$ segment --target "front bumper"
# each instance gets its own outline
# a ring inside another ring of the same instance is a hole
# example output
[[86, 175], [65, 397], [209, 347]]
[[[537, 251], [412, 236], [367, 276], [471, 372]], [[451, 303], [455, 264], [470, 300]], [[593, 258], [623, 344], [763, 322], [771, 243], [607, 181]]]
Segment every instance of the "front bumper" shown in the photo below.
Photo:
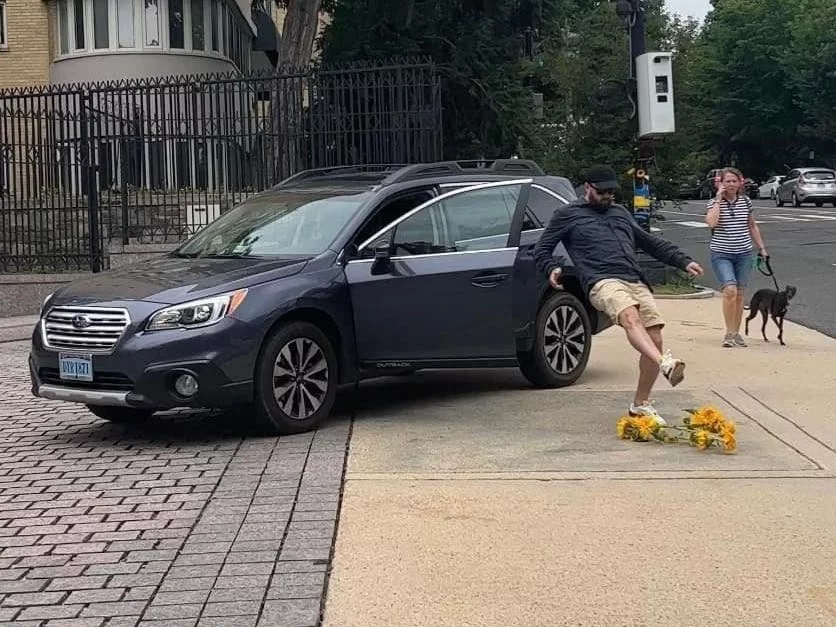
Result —
[[[59, 353], [74, 353], [45, 347], [39, 325], [33, 335], [29, 364], [33, 395], [49, 399], [93, 405], [122, 406], [160, 410], [181, 407], [206, 408], [222, 408], [250, 402], [253, 397], [253, 377], [260, 339], [248, 324], [228, 318], [215, 325], [201, 329], [162, 331], [150, 333], [135, 332], [130, 327], [111, 353], [105, 354], [92, 353], [93, 382], [62, 381], [59, 374]], [[174, 378], [187, 372], [198, 380], [198, 392], [190, 398], [180, 397], [174, 390]]]

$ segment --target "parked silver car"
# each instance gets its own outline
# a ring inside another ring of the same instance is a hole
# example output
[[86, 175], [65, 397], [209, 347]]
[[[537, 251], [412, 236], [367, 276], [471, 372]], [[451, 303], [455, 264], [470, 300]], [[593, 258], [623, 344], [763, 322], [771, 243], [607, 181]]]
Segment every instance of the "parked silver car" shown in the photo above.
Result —
[[804, 203], [813, 203], [819, 208], [826, 202], [830, 202], [836, 208], [836, 171], [826, 168], [805, 167], [791, 170], [787, 175], [785, 180], [778, 186], [775, 196], [775, 203], [779, 208], [790, 201], [795, 207], [799, 207]]
[[768, 197], [774, 200], [778, 186], [785, 180], [786, 176], [782, 175], [773, 175], [767, 179], [764, 183], [759, 186], [759, 197], [764, 198]]

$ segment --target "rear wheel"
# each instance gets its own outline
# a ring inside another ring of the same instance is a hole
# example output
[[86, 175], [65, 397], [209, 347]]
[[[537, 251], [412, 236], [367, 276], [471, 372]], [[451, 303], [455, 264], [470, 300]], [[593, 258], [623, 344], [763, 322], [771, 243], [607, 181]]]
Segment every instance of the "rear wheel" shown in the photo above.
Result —
[[273, 333], [267, 340], [256, 370], [256, 412], [263, 426], [280, 435], [309, 431], [321, 421], [329, 416], [335, 401], [338, 381], [338, 368], [335, 350], [327, 336], [315, 325], [305, 322], [293, 322]]
[[87, 405], [87, 409], [93, 414], [99, 418], [114, 423], [140, 423], [149, 420], [154, 414], [154, 410], [149, 410], [119, 406], [109, 406]]
[[783, 207], [784, 205], [783, 199], [782, 201], [778, 192], [776, 192], [774, 198], [776, 207]]
[[534, 386], [542, 388], [556, 388], [570, 385], [578, 379], [586, 368], [591, 348], [591, 325], [586, 309], [578, 298], [568, 292], [560, 291], [548, 298], [541, 307], [536, 320], [536, 333], [533, 351], [518, 355], [521, 372]]

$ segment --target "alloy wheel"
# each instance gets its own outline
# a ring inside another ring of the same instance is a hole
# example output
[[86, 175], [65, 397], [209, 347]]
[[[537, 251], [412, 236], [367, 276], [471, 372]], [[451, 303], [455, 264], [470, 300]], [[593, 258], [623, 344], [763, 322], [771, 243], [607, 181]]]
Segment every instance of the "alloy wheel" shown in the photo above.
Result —
[[546, 359], [552, 369], [556, 372], [563, 375], [571, 373], [579, 364], [582, 358], [587, 339], [582, 319], [578, 312], [572, 307], [568, 305], [560, 305], [548, 317], [545, 327], [544, 348]]
[[279, 352], [274, 365], [273, 374], [273, 393], [278, 406], [286, 415], [295, 420], [306, 420], [319, 410], [325, 400], [329, 385], [329, 376], [328, 365], [324, 350], [317, 342], [306, 337], [289, 340]]

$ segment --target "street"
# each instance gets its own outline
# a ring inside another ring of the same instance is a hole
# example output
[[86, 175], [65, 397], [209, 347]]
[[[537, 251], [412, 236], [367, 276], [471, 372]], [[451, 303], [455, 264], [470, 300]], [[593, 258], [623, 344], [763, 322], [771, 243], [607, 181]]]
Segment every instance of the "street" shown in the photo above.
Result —
[[[788, 319], [836, 338], [836, 208], [811, 206], [778, 208], [768, 199], [753, 200], [756, 214], [771, 260], [771, 264], [780, 288], [790, 283], [798, 288], [798, 294], [791, 302]], [[703, 220], [706, 201], [691, 201], [683, 203], [680, 211], [667, 204], [663, 214], [667, 220], [656, 225], [661, 231], [660, 235], [680, 246], [701, 263], [706, 271], [700, 283], [716, 288], [717, 284], [711, 268], [708, 250], [709, 231]], [[756, 289], [774, 286], [771, 279], [753, 270], [747, 300]], [[760, 337], [756, 329], [755, 336]]]

